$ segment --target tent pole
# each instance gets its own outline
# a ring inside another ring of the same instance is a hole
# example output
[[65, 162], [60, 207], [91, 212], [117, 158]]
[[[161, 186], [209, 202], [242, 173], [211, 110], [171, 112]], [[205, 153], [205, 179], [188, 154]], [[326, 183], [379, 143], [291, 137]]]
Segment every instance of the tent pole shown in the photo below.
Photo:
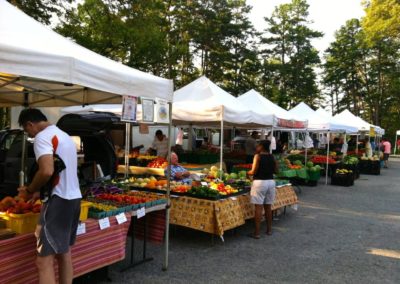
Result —
[[[307, 163], [308, 153], [307, 145], [306, 144], [305, 151], [305, 165]], [[307, 138], [308, 130], [308, 129], [306, 129], [306, 136]]]
[[394, 144], [395, 145], [394, 149], [394, 153], [396, 156], [397, 152], [397, 133], [396, 135], [395, 138], [396, 136]]
[[171, 132], [172, 124], [172, 104], [170, 101], [169, 106], [169, 117], [168, 138], [168, 157], [167, 178], [167, 195], [166, 216], [166, 230], [164, 244], [164, 261], [162, 269], [165, 271], [168, 269], [169, 261], [169, 231], [170, 225], [169, 221], [170, 217], [170, 209], [171, 203], [170, 190], [171, 162], [171, 137], [170, 137], [172, 130]]
[[188, 150], [191, 151], [193, 150], [193, 126], [191, 123], [189, 126], [188, 141]]
[[223, 167], [223, 158], [224, 140], [224, 110], [222, 106], [221, 126], [220, 145], [220, 177], [221, 181], [223, 177], [222, 173]]
[[270, 139], [271, 142], [270, 147], [270, 154], [274, 153], [273, 152], [272, 145], [272, 141], [274, 138], [274, 128], [272, 125], [270, 137], [271, 141]]
[[127, 122], [125, 124], [125, 157], [124, 161], [125, 165], [125, 171], [124, 175], [125, 179], [128, 177], [129, 173], [129, 159], [130, 141], [130, 124], [131, 123]]
[[358, 155], [358, 153], [359, 145], [358, 147], [359, 141], [359, 135], [357, 132], [356, 139], [356, 155]]
[[329, 163], [328, 158], [329, 160], [330, 144], [330, 133], [328, 130], [327, 137], [327, 154], [326, 158], [327, 156], [326, 167], [326, 171], [325, 176], [326, 174], [326, 179], [325, 183], [327, 186], [328, 182], [328, 171]]

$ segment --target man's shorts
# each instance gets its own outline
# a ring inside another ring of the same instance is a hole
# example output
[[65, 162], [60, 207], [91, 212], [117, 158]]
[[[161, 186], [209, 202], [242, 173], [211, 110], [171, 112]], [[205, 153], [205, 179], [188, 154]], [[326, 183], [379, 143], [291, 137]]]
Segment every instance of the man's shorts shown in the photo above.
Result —
[[262, 205], [264, 204], [271, 205], [274, 203], [276, 191], [275, 190], [275, 185], [276, 185], [274, 180], [254, 180], [252, 184], [250, 195], [252, 204]]
[[389, 155], [391, 154], [385, 153], [384, 154], [384, 161], [388, 161], [389, 159]]
[[49, 200], [49, 201], [43, 204], [40, 216], [40, 220], [36, 234], [37, 240], [37, 252], [39, 256], [45, 256], [59, 254], [64, 254], [68, 252], [71, 246], [75, 243], [77, 227], [79, 223], [80, 209], [80, 198], [71, 200], [64, 199], [54, 194]]

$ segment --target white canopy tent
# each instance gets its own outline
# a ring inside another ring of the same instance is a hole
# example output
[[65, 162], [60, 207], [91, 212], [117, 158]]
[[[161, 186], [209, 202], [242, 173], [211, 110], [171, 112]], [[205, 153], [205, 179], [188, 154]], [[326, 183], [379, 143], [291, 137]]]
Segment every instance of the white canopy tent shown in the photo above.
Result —
[[244, 127], [263, 126], [272, 126], [274, 123], [274, 116], [266, 114], [262, 115], [254, 112], [245, 106], [237, 99], [212, 82], [204, 76], [203, 76], [174, 92], [173, 107], [173, 125], [180, 125], [215, 126], [219, 126], [222, 120], [226, 126], [240, 126]]
[[331, 119], [329, 116], [325, 115], [325, 116], [318, 113], [312, 109], [306, 104], [302, 102], [288, 112], [299, 117], [303, 119], [308, 119], [308, 125], [307, 129], [311, 131], [329, 132], [346, 133], [353, 133], [357, 131], [356, 127], [343, 123], [338, 123], [335, 119]]
[[157, 77], [134, 69], [109, 59], [93, 52], [58, 34], [25, 14], [4, 0], [0, 0], [0, 106], [24, 105], [37, 106], [56, 106], [79, 105], [102, 103], [121, 103], [121, 95], [145, 96], [153, 98], [158, 97], [172, 102], [173, 88], [173, 81]]
[[[223, 165], [223, 129], [228, 126], [233, 127], [244, 127], [248, 128], [253, 127], [261, 128], [267, 126], [272, 126], [274, 123], [274, 117], [272, 114], [268, 115], [264, 115], [254, 112], [245, 106], [237, 99], [212, 82], [204, 76], [203, 76], [178, 90], [174, 94], [172, 116], [174, 125], [180, 125], [199, 126], [217, 127], [221, 129], [220, 144], [220, 168], [222, 171]], [[189, 134], [193, 133], [190, 129]]]
[[[4, 107], [13, 106], [52, 107], [108, 103], [122, 103], [121, 95], [130, 95], [138, 97], [157, 98], [172, 102], [173, 90], [173, 84], [172, 80], [163, 79], [134, 69], [95, 53], [58, 34], [25, 14], [4, 0], [0, 0], [0, 106]], [[169, 209], [167, 208], [166, 218], [167, 230], [165, 241], [165, 251], [164, 268], [168, 268], [169, 220]], [[169, 199], [170, 192], [169, 184], [167, 194]]]
[[359, 132], [369, 132], [371, 127], [375, 129], [376, 134], [380, 136], [384, 134], [384, 129], [383, 129], [378, 126], [373, 125], [365, 121], [361, 118], [355, 115], [348, 110], [347, 109], [334, 116], [334, 118], [335, 118], [342, 121], [347, 121], [356, 127], [357, 127]]
[[260, 114], [270, 114], [274, 115], [274, 127], [279, 127], [283, 125], [287, 128], [305, 128], [307, 121], [300, 118], [290, 113], [286, 110], [275, 104], [253, 89], [238, 97], [239, 101], [248, 108]]
[[317, 112], [312, 109], [306, 104], [302, 102], [292, 109], [289, 112], [305, 119], [308, 119], [308, 130], [318, 132], [327, 132], [328, 145], [327, 152], [327, 158], [325, 183], [328, 184], [328, 165], [329, 147], [330, 133], [353, 133], [357, 131], [357, 128], [347, 124], [342, 124], [337, 122], [337, 120], [332, 118], [329, 114], [322, 110]]

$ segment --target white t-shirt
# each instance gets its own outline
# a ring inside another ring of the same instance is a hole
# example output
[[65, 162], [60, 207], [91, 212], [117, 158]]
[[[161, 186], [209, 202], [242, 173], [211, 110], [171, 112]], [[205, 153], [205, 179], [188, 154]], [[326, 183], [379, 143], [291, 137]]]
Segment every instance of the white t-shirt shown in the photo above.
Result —
[[177, 136], [176, 143], [178, 145], [183, 145], [183, 141], [184, 133], [182, 129], [179, 129]]
[[157, 151], [157, 156], [161, 157], [166, 158], [168, 153], [168, 140], [165, 136], [161, 142], [156, 136], [152, 144], [151, 148]]
[[274, 136], [270, 135], [268, 138], [268, 139], [271, 143], [270, 148], [272, 151], [276, 150], [276, 140]]
[[42, 155], [53, 154], [54, 151], [63, 161], [66, 167], [59, 175], [60, 178], [58, 183], [53, 189], [52, 193], [64, 199], [70, 200], [73, 199], [82, 198], [77, 173], [77, 153], [75, 144], [70, 136], [54, 125], [50, 125], [36, 135], [34, 143], [34, 149], [36, 160], [38, 160]]

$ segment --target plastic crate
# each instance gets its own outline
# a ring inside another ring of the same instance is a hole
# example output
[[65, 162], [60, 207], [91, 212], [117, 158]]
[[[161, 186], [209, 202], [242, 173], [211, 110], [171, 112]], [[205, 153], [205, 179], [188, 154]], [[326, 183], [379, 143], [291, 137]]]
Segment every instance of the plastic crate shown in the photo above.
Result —
[[87, 220], [88, 216], [89, 208], [91, 203], [87, 201], [81, 201], [81, 207], [80, 216], [79, 220], [82, 221], [83, 221]]
[[347, 187], [355, 185], [354, 184], [354, 175], [352, 174], [334, 174], [333, 176], [332, 174], [331, 183], [332, 185], [343, 186]]
[[0, 217], [4, 218], [6, 221], [6, 226], [13, 231], [15, 231], [17, 234], [21, 234], [30, 233], [34, 232], [38, 223], [40, 214], [38, 213], [27, 213], [25, 214], [5, 214]]

